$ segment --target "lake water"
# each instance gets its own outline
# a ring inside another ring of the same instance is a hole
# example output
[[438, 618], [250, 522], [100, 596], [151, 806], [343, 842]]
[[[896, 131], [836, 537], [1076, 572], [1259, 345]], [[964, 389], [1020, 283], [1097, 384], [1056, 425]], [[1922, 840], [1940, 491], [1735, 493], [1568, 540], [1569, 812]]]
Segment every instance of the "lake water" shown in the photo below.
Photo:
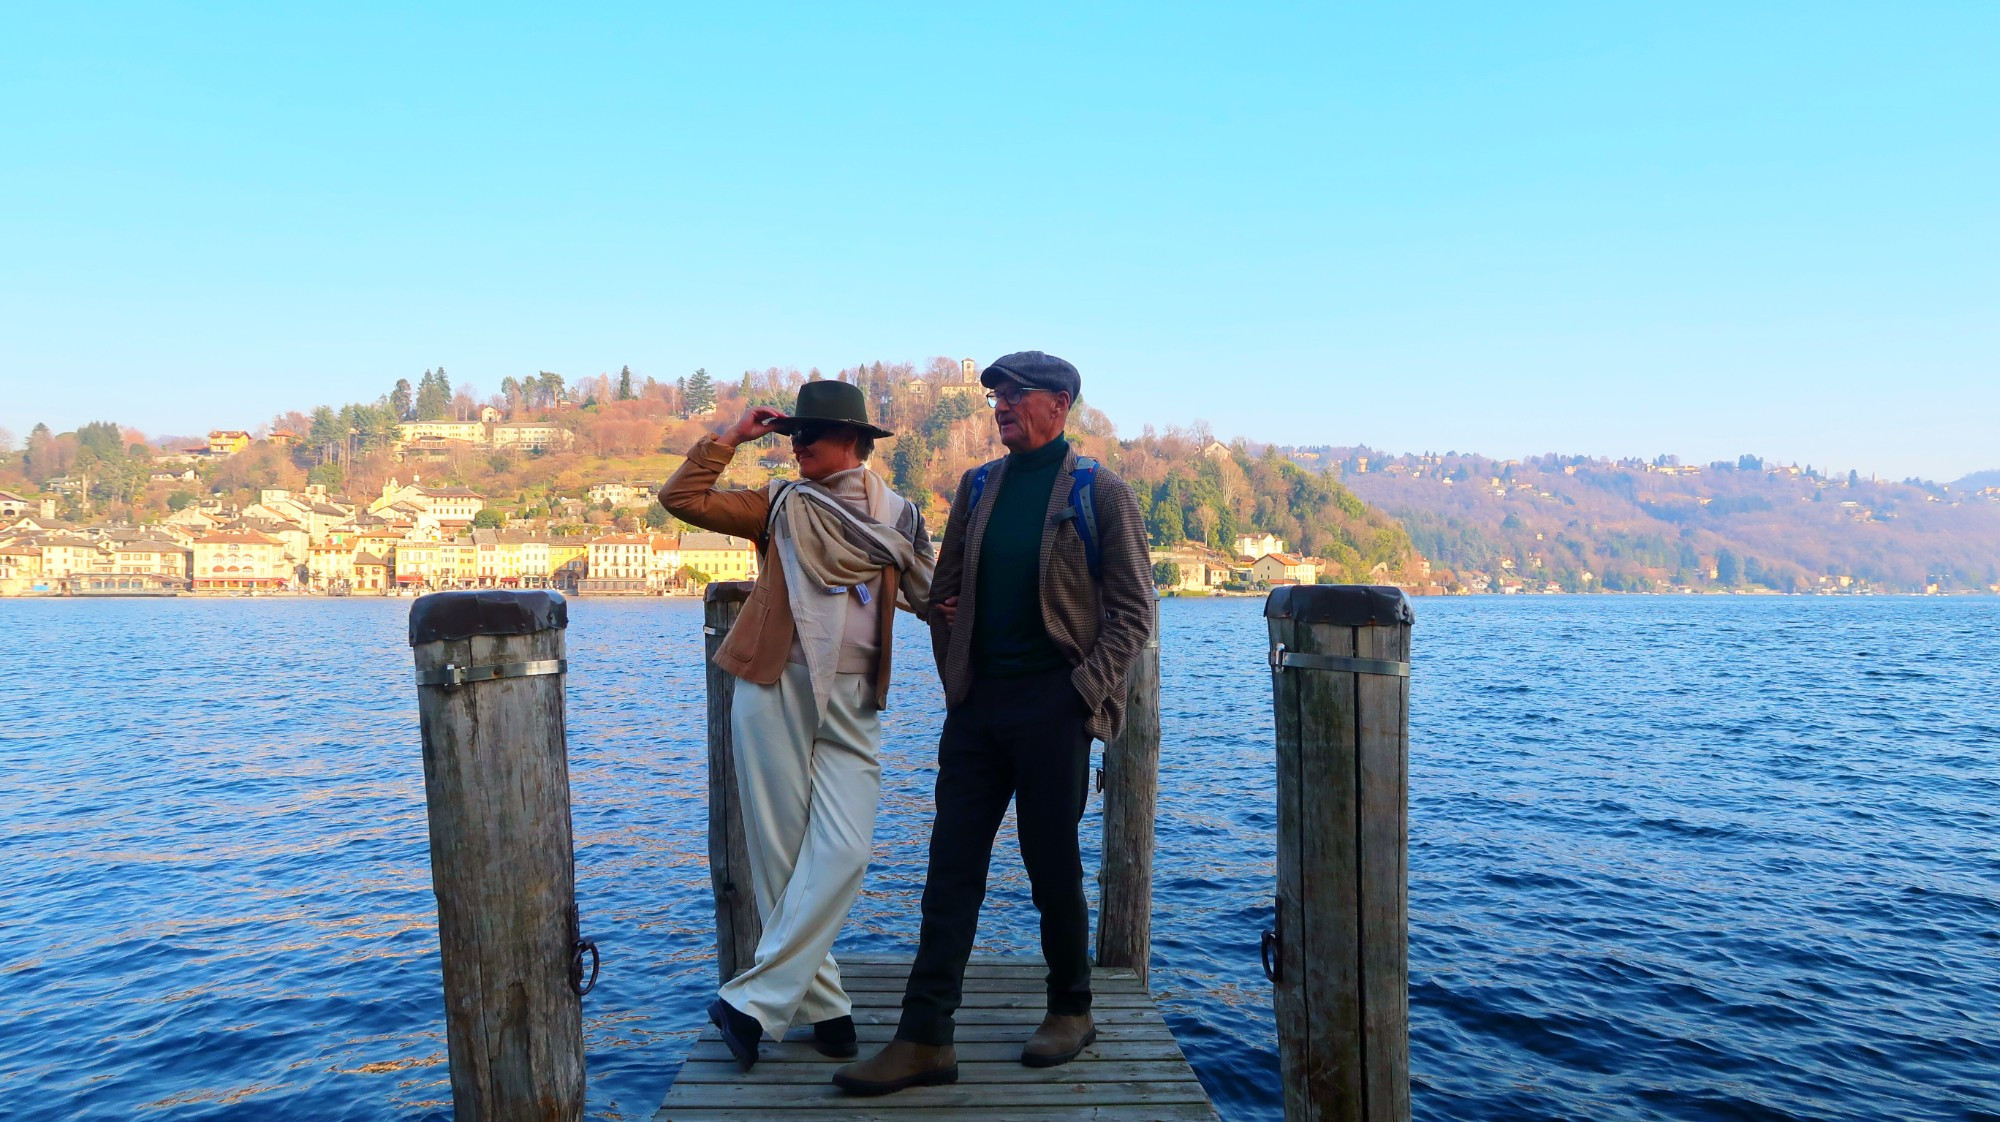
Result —
[[[1411, 932], [1413, 1109], [1420, 1119], [2000, 1119], [2000, 600], [1555, 597], [1419, 601], [1412, 686]], [[0, 1114], [39, 1118], [414, 1120], [449, 1117], [441, 996], [405, 600], [0, 601], [0, 841]], [[697, 603], [572, 601], [569, 736], [583, 929], [604, 947], [604, 977], [585, 1002], [592, 1119], [649, 1118], [697, 1028], [714, 978], [705, 847], [703, 702]], [[1278, 1119], [1274, 1027], [1256, 939], [1272, 921], [1274, 781], [1260, 601], [1177, 601], [1162, 604], [1164, 705], [1153, 990], [1225, 1119]], [[915, 628], [902, 628], [895, 708], [885, 716], [885, 791], [875, 864], [842, 946], [897, 950], [913, 939], [939, 694]], [[1002, 840], [981, 949], [1034, 952], [1035, 920], [1009, 835]]]

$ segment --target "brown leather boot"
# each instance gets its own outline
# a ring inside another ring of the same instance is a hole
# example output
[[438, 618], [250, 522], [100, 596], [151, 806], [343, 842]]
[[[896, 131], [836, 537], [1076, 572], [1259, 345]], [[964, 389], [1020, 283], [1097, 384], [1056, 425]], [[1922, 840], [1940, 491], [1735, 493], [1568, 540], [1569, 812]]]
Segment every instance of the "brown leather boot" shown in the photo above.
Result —
[[1048, 1014], [1024, 1047], [1021, 1063], [1031, 1067], [1050, 1067], [1068, 1063], [1097, 1038], [1092, 1016], [1087, 1012], [1079, 1015]]
[[868, 1059], [845, 1065], [833, 1073], [832, 1082], [847, 1092], [863, 1095], [882, 1095], [914, 1086], [956, 1083], [958, 1076], [955, 1049], [952, 1045], [933, 1046], [897, 1039]]

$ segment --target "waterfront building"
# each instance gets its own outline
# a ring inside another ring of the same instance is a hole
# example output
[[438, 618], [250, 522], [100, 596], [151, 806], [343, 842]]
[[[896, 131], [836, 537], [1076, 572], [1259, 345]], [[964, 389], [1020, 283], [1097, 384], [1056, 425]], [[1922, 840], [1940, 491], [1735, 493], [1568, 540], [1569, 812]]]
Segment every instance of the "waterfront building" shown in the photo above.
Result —
[[62, 578], [75, 574], [90, 572], [100, 553], [96, 543], [73, 534], [61, 533], [48, 536], [41, 541], [42, 555], [42, 576], [49, 578]]
[[680, 583], [679, 573], [683, 563], [680, 537], [668, 535], [652, 535], [651, 563], [648, 572], [648, 588], [656, 592], [663, 592], [678, 587]]
[[439, 566], [439, 542], [419, 538], [406, 538], [394, 543], [391, 564], [393, 568], [393, 582], [397, 587], [438, 586]]
[[1290, 582], [1302, 584], [1314, 584], [1317, 578], [1317, 567], [1310, 561], [1288, 553], [1279, 552], [1264, 554], [1251, 565], [1252, 574], [1257, 581], [1267, 584]]
[[197, 537], [192, 546], [193, 586], [195, 591], [242, 591], [283, 588], [293, 577], [292, 567], [285, 555], [285, 544], [276, 537], [251, 529], [215, 530]]
[[553, 587], [570, 590], [575, 590], [587, 573], [589, 553], [589, 543], [581, 539], [572, 538], [552, 540], [547, 546], [549, 559], [548, 582]]
[[320, 590], [332, 589], [344, 580], [353, 586], [357, 553], [354, 535], [350, 532], [334, 532], [309, 547], [308, 564], [312, 586]]
[[520, 587], [547, 587], [550, 576], [550, 541], [545, 537], [522, 531], [499, 531], [502, 551], [511, 551], [512, 559], [507, 561], [503, 552], [503, 564], [513, 565]]
[[358, 592], [385, 592], [391, 587], [389, 563], [381, 557], [373, 553], [357, 551], [353, 557], [353, 589]]
[[289, 521], [247, 515], [225, 527], [229, 529], [249, 529], [271, 536], [282, 543], [286, 558], [295, 566], [306, 563], [309, 555], [310, 537], [303, 526]]
[[462, 535], [438, 543], [438, 587], [466, 587], [476, 585], [478, 578], [478, 553], [476, 544], [470, 536]]
[[153, 536], [120, 542], [108, 548], [110, 572], [129, 575], [157, 575], [177, 586], [188, 580], [192, 552], [178, 543]]
[[637, 534], [608, 534], [589, 542], [588, 569], [577, 591], [587, 594], [641, 594], [649, 591], [648, 579], [652, 564], [653, 545], [650, 536]]
[[24, 540], [0, 544], [0, 595], [18, 595], [31, 590], [42, 578], [42, 550], [37, 546]]
[[705, 575], [711, 580], [755, 580], [757, 573], [757, 559], [753, 545], [747, 540], [717, 533], [695, 532], [682, 535], [681, 541], [682, 564]]
[[1171, 549], [1154, 549], [1149, 552], [1149, 560], [1156, 565], [1165, 562], [1172, 563], [1179, 572], [1176, 584], [1164, 587], [1174, 591], [1205, 591], [1215, 588], [1232, 579], [1232, 573], [1237, 567], [1234, 557], [1190, 539]]

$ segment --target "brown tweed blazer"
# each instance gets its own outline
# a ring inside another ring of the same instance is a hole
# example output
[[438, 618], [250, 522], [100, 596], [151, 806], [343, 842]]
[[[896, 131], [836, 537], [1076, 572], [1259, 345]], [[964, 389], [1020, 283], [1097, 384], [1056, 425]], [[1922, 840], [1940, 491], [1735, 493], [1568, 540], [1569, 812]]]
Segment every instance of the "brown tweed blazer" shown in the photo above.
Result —
[[[1097, 468], [1094, 489], [1102, 573], [1093, 580], [1069, 502], [1077, 453], [1072, 449], [1053, 483], [1040, 546], [1041, 617], [1052, 641], [1074, 667], [1071, 680], [1093, 714], [1088, 726], [1093, 737], [1109, 741], [1124, 727], [1128, 672], [1153, 628], [1155, 593], [1142, 515], [1130, 486], [1104, 465]], [[930, 613], [934, 653], [949, 707], [963, 703], [972, 686], [972, 633], [977, 614], [977, 573], [986, 524], [1005, 478], [1005, 458], [993, 463], [977, 509], [968, 509], [973, 471], [961, 477], [948, 518], [932, 584], [932, 604], [958, 595], [956, 618], [964, 626], [946, 625], [941, 612]]]

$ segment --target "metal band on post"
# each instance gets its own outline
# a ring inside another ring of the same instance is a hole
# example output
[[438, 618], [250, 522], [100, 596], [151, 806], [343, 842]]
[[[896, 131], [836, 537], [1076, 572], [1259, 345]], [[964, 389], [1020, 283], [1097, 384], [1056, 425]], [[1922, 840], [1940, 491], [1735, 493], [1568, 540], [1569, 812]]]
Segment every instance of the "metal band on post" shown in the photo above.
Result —
[[449, 663], [437, 669], [415, 671], [414, 681], [418, 686], [439, 685], [450, 687], [468, 683], [499, 679], [562, 674], [567, 671], [566, 659], [545, 659], [503, 664], [464, 666]]
[[1270, 665], [1279, 672], [1287, 668], [1315, 669], [1399, 677], [1409, 677], [1409, 664], [1405, 662], [1356, 657], [1313, 654], [1289, 651], [1281, 642], [1275, 646], [1270, 655]]

